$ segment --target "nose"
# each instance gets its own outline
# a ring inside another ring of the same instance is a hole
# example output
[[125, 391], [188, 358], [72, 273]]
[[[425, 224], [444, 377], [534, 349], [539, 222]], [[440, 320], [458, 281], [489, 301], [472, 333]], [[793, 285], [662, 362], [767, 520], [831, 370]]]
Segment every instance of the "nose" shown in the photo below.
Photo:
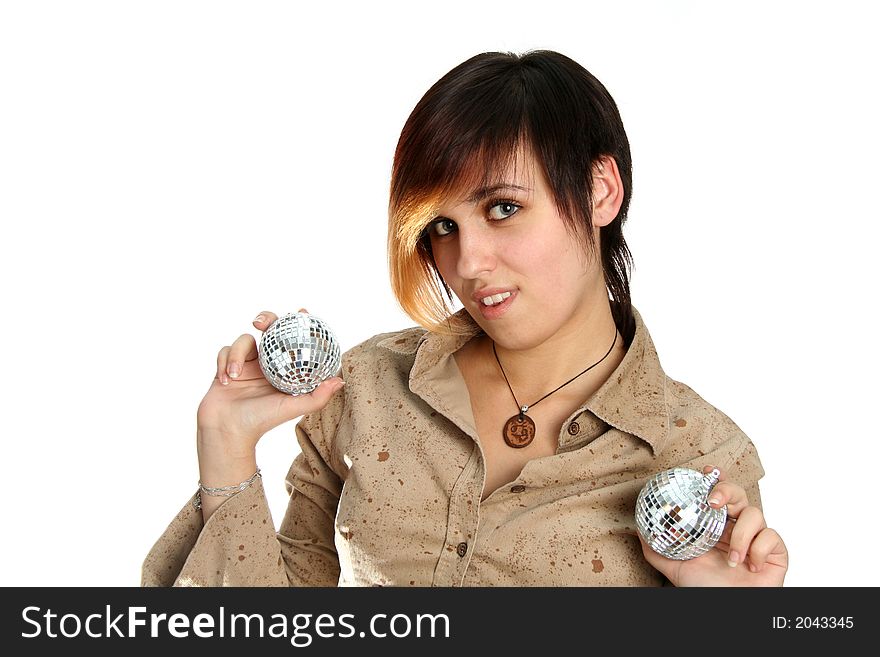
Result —
[[458, 228], [458, 237], [459, 249], [457, 267], [457, 273], [463, 280], [485, 278], [484, 274], [493, 271], [497, 263], [495, 240], [489, 227], [479, 222], [467, 222]]

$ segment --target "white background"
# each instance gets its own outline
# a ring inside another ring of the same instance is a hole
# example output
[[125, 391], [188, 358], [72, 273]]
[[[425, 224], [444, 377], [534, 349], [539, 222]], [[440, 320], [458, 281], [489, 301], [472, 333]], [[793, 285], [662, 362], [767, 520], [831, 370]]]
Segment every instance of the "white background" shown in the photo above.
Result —
[[[761, 484], [767, 521], [781, 533], [792, 554], [786, 585], [878, 585], [876, 503], [877, 423], [877, 115], [877, 15], [863, 2], [505, 2], [4, 2], [0, 7], [0, 213], [2, 221], [2, 495], [5, 513], [0, 551], [0, 585], [138, 585], [143, 557], [196, 487], [195, 413], [214, 375], [216, 351], [243, 332], [260, 309], [289, 313], [302, 306], [331, 323], [345, 350], [375, 334], [413, 325], [391, 296], [386, 263], [387, 194], [393, 153], [402, 124], [423, 93], [446, 71], [479, 51], [548, 48], [572, 56], [605, 83], [621, 110], [634, 158], [634, 194], [625, 235], [636, 260], [631, 289], [667, 371], [730, 416], [755, 441], [767, 473]], [[266, 435], [257, 452], [276, 524], [287, 506], [283, 478], [298, 450], [291, 422]]]

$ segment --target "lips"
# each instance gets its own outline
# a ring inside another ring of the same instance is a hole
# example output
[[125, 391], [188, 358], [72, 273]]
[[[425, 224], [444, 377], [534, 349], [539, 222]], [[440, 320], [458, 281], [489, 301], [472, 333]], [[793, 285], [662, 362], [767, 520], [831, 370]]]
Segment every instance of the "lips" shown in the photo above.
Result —
[[471, 298], [478, 304], [482, 305], [482, 299], [491, 296], [508, 292], [514, 293], [517, 288], [491, 287], [487, 287], [476, 291], [473, 293]]
[[499, 303], [487, 306], [481, 303], [483, 302], [478, 302], [480, 312], [485, 319], [490, 320], [498, 319], [504, 315], [518, 297], [517, 291], [513, 290], [509, 296]]
[[507, 292], [486, 297], [480, 302], [485, 306], [497, 305], [502, 302], [513, 294], [512, 292]]

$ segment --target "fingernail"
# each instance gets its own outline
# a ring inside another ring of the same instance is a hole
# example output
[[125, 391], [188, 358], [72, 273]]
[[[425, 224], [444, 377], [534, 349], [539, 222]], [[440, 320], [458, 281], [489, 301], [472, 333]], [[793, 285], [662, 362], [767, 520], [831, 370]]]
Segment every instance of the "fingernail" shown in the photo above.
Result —
[[750, 571], [754, 573], [758, 572], [758, 570], [755, 564], [750, 564], [749, 567]]
[[221, 373], [220, 381], [222, 385], [228, 385], [228, 379], [225, 373], [223, 373], [222, 375]]
[[229, 376], [233, 378], [237, 378], [240, 373], [240, 366], [236, 363], [230, 364], [228, 369], [229, 371]]
[[340, 389], [345, 386], [345, 381], [338, 381], [334, 386], [334, 391], [336, 391]]
[[738, 552], [734, 551], [730, 551], [728, 555], [728, 564], [730, 567], [734, 567], [738, 566], [739, 556]]
[[715, 497], [713, 497], [708, 500], [708, 503], [711, 505], [717, 506], [720, 502], [719, 498]]
[[255, 323], [261, 323], [265, 320], [265, 316], [262, 314], [258, 314], [253, 321]]

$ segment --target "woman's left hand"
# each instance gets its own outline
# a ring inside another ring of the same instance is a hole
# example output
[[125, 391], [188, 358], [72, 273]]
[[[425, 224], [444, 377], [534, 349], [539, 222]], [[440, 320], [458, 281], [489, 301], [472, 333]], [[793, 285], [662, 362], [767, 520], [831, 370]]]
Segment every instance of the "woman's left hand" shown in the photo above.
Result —
[[[717, 508], [728, 505], [728, 519], [718, 543], [709, 551], [698, 557], [685, 561], [669, 559], [657, 553], [639, 536], [645, 558], [650, 564], [664, 575], [676, 586], [738, 586], [749, 587], [782, 586], [788, 566], [788, 554], [786, 546], [777, 532], [767, 527], [762, 510], [749, 504], [745, 490], [740, 486], [726, 480], [723, 471], [709, 495], [710, 506]], [[704, 474], [712, 471], [713, 465], [703, 469]]]

